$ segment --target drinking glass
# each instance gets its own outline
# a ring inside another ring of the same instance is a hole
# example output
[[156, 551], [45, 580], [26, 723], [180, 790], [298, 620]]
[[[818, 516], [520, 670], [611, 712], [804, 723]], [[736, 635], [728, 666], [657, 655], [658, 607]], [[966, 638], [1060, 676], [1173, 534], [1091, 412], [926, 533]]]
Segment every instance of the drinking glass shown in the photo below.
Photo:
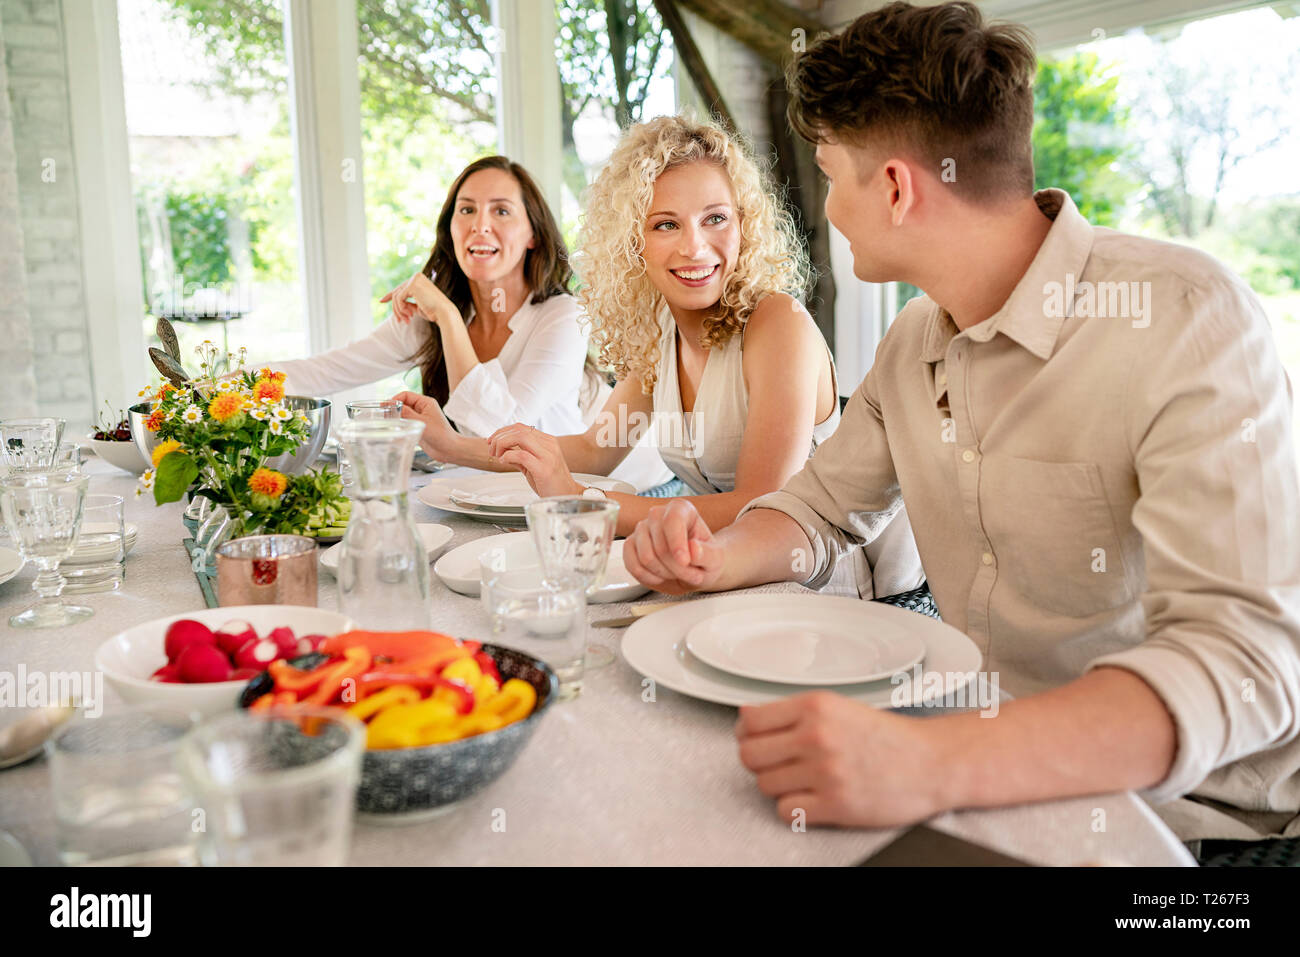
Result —
[[48, 470], [52, 467], [54, 455], [60, 444], [66, 420], [55, 418], [24, 418], [0, 420], [0, 463], [12, 471], [37, 471]]
[[[589, 499], [573, 496], [543, 498], [526, 506], [526, 518], [541, 565], [548, 577], [575, 575], [586, 581], [586, 594], [590, 598], [603, 583], [616, 525], [619, 508], [618, 503], [605, 499]], [[588, 666], [594, 669], [613, 663], [613, 655], [607, 648], [594, 644], [587, 648]]]
[[541, 499], [528, 505], [525, 510], [528, 525], [543, 570], [551, 577], [575, 575], [585, 580], [589, 597], [603, 582], [610, 550], [614, 536], [619, 506], [611, 500], [587, 499], [575, 496], [561, 496]]
[[0, 481], [0, 507], [11, 535], [17, 543], [24, 558], [37, 566], [38, 573], [32, 587], [39, 597], [35, 605], [10, 619], [10, 625], [17, 627], [58, 627], [92, 616], [93, 610], [87, 607], [63, 604], [60, 597], [65, 583], [58, 566], [73, 551], [80, 528], [88, 477], [47, 472], [15, 472]]
[[586, 652], [586, 590], [584, 580], [576, 576], [550, 577], [539, 567], [504, 570], [493, 549], [480, 558], [482, 600], [492, 619], [493, 642], [534, 656], [547, 663], [558, 674], [560, 700], [570, 700], [582, 692]]
[[60, 564], [60, 571], [65, 580], [64, 593], [92, 593], [118, 590], [124, 578], [125, 538], [124, 502], [121, 496], [102, 494], [85, 496], [82, 521], [73, 552]]
[[205, 823], [197, 844], [201, 863], [210, 866], [339, 866], [346, 864], [365, 739], [364, 725], [338, 710], [296, 706], [290, 710], [255, 713], [244, 711], [224, 714], [203, 722], [180, 747], [179, 765]]
[[[345, 408], [349, 420], [359, 420], [364, 421], [384, 419], [400, 419], [403, 406], [402, 401], [397, 399], [385, 400], [357, 400], [346, 403]], [[345, 487], [350, 487], [353, 483], [352, 470], [342, 443], [340, 443], [338, 452], [340, 474]]]
[[63, 443], [57, 446], [52, 457], [50, 470], [67, 474], [80, 474], [82, 469], [81, 448], [75, 444]]
[[217, 596], [220, 607], [253, 604], [268, 604], [317, 606], [318, 588], [316, 542], [309, 537], [292, 535], [264, 535], [244, 537], [225, 542], [216, 549]]
[[175, 764], [178, 747], [195, 726], [190, 715], [154, 708], [139, 708], [94, 717], [80, 717], [65, 724], [46, 743], [56, 823], [59, 856], [64, 865], [141, 866], [195, 864], [198, 816], [193, 814], [193, 802]]

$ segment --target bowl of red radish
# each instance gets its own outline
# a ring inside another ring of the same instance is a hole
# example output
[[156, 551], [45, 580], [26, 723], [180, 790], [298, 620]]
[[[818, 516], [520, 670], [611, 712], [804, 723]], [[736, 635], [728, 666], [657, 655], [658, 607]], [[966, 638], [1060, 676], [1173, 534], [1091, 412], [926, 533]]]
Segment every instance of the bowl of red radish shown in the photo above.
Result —
[[129, 628], [104, 642], [95, 655], [95, 666], [127, 703], [167, 707], [206, 716], [236, 709], [238, 697], [250, 679], [265, 670], [272, 660], [293, 658], [312, 650], [323, 637], [354, 629], [353, 621], [342, 614], [313, 607], [277, 605], [251, 605], [208, 609], [165, 617]]

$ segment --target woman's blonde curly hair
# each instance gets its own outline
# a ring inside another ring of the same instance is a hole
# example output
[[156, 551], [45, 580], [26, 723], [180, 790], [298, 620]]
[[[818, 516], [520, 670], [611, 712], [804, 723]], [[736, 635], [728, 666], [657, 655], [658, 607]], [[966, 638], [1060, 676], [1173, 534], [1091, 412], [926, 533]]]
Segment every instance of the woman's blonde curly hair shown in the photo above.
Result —
[[578, 296], [592, 325], [592, 340], [599, 350], [601, 365], [612, 369], [619, 380], [635, 375], [647, 395], [652, 391], [656, 376], [661, 328], [657, 317], [664, 299], [647, 277], [643, 254], [645, 225], [657, 179], [665, 171], [699, 159], [716, 163], [725, 170], [732, 185], [742, 233], [736, 265], [726, 280], [716, 315], [705, 320], [701, 345], [707, 348], [721, 346], [740, 330], [764, 296], [783, 291], [801, 300], [811, 278], [807, 255], [796, 225], [744, 144], [713, 123], [682, 115], [659, 117], [627, 128], [608, 162], [587, 193], [575, 264], [582, 283]]

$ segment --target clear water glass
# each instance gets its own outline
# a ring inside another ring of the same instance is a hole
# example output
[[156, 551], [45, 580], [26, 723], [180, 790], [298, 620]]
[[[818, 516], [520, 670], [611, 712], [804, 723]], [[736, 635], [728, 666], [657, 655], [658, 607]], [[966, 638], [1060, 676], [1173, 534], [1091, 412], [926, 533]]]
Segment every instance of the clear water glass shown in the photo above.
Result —
[[525, 509], [528, 526], [542, 567], [549, 577], [577, 576], [585, 581], [588, 595], [592, 594], [603, 582], [615, 531], [619, 507], [616, 502], [603, 499], [587, 499], [575, 496], [548, 497], [529, 504]]
[[81, 524], [74, 549], [70, 556], [61, 562], [60, 571], [65, 580], [64, 593], [93, 593], [119, 590], [124, 577], [125, 541], [124, 500], [119, 495], [95, 494], [85, 496]]
[[343, 866], [347, 861], [365, 737], [363, 724], [338, 710], [297, 707], [279, 712], [254, 713], [243, 711], [224, 714], [203, 722], [180, 747], [179, 764], [204, 825], [198, 836], [200, 863], [210, 866]]
[[340, 436], [355, 473], [356, 481], [349, 493], [353, 503], [351, 517], [339, 548], [338, 582], [340, 611], [370, 630], [427, 630], [432, 618], [428, 558], [422, 539], [410, 515], [408, 500], [409, 475], [415, 447], [424, 427], [418, 421], [398, 419], [349, 420], [340, 424]]
[[[403, 406], [402, 401], [397, 399], [386, 399], [384, 400], [357, 400], [346, 403], [345, 407], [348, 420], [400, 419]], [[340, 442], [339, 451], [339, 471], [345, 487], [350, 487], [354, 481], [350, 464], [347, 459], [346, 451]]]
[[52, 468], [56, 451], [59, 447], [66, 422], [62, 418], [34, 418], [8, 419], [0, 421], [0, 465], [11, 471], [44, 471]]
[[11, 536], [18, 545], [23, 557], [37, 567], [38, 573], [32, 587], [39, 598], [34, 606], [8, 620], [12, 627], [59, 627], [89, 617], [94, 613], [91, 608], [64, 604], [60, 598], [66, 581], [59, 571], [60, 563], [73, 552], [80, 529], [89, 477], [48, 472], [15, 472], [0, 481], [0, 508]]
[[91, 866], [149, 866], [197, 864], [198, 816], [193, 814], [193, 802], [176, 766], [178, 747], [195, 726], [194, 718], [186, 714], [149, 708], [74, 719], [57, 731], [46, 744], [55, 814], [59, 857], [64, 864]]
[[491, 618], [493, 643], [524, 652], [542, 660], [555, 671], [559, 680], [559, 698], [568, 701], [581, 693], [586, 660], [587, 614], [586, 589], [583, 579], [573, 576], [554, 578], [545, 574], [540, 567], [505, 570], [491, 550], [480, 557], [481, 599]]
[[76, 444], [62, 443], [56, 447], [52, 459], [51, 471], [80, 474], [83, 464], [80, 447]]

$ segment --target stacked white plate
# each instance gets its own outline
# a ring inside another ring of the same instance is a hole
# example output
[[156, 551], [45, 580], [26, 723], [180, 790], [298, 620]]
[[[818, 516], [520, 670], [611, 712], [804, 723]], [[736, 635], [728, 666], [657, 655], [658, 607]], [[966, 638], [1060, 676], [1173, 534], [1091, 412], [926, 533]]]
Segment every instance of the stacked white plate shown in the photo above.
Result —
[[[486, 473], [435, 478], [417, 492], [417, 497], [422, 503], [444, 511], [466, 515], [479, 520], [503, 524], [526, 524], [525, 506], [539, 499], [521, 472], [508, 473]], [[628, 483], [601, 476], [577, 474], [573, 478], [582, 485], [635, 495], [636, 489]]]
[[[452, 591], [472, 597], [478, 597], [481, 588], [479, 557], [490, 550], [500, 549], [504, 556], [505, 570], [515, 570], [539, 566], [540, 562], [531, 535], [525, 532], [507, 532], [502, 534], [480, 538], [447, 552], [434, 566], [434, 572]], [[592, 603], [604, 603], [628, 601], [650, 590], [632, 576], [623, 563], [623, 540], [618, 540], [612, 543], [603, 583], [587, 600]]]
[[[87, 563], [103, 560], [110, 561], [115, 557], [116, 545], [113, 541], [83, 542], [80, 537], [78, 543], [74, 548], [72, 558], [79, 563]], [[80, 530], [80, 536], [100, 536], [115, 531], [115, 526], [110, 523], [84, 523]], [[124, 543], [124, 555], [130, 552], [136, 541], [138, 534], [138, 525], [129, 522], [124, 525], [125, 538]]]
[[812, 595], [747, 594], [718, 596], [688, 601], [644, 617], [630, 627], [622, 639], [623, 655], [634, 669], [662, 686], [696, 698], [733, 706], [760, 704], [818, 688], [830, 689], [877, 708], [912, 707], [954, 692], [973, 680], [983, 660], [973, 641], [953, 627], [904, 609], [850, 598]]
[[0, 547], [0, 584], [8, 581], [17, 575], [24, 565], [24, 560], [19, 552], [5, 547]]

